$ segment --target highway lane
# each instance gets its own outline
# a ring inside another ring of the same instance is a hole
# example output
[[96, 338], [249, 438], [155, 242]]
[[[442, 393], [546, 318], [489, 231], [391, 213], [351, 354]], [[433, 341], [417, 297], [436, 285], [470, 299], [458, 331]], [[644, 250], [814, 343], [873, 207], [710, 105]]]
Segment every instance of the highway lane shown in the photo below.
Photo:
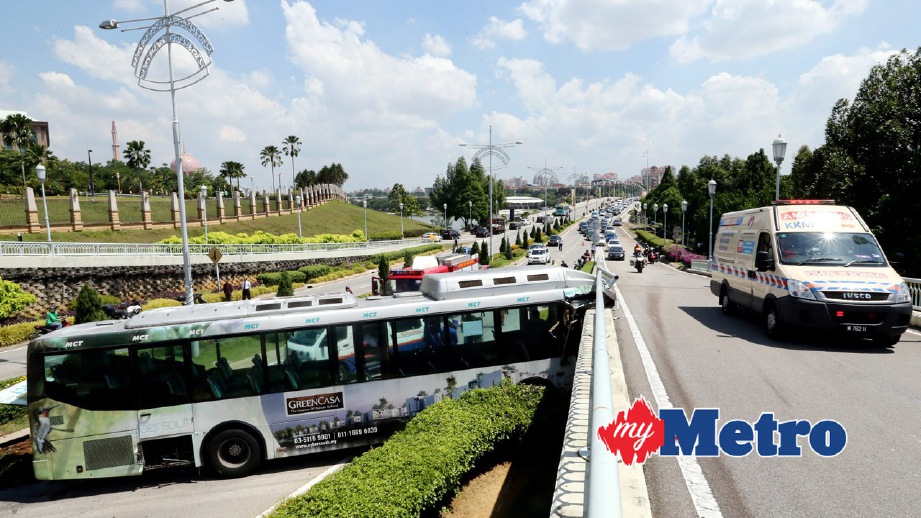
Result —
[[6, 348], [0, 349], [0, 380], [3, 380], [23, 375], [25, 375], [26, 369], [26, 346], [23, 344]]
[[[843, 342], [827, 337], [794, 337], [787, 343], [767, 340], [753, 315], [723, 316], [708, 288], [709, 278], [677, 271], [659, 263], [638, 274], [626, 262], [607, 263], [621, 277], [617, 284], [655, 364], [674, 408], [720, 408], [720, 425], [730, 419], [757, 420], [762, 412], [775, 412], [777, 421], [836, 419], [848, 432], [847, 448], [836, 457], [823, 458], [806, 449], [800, 458], [719, 457], [699, 459], [699, 463], [724, 516], [917, 516], [916, 496], [921, 486], [914, 463], [921, 446], [921, 384], [917, 383], [921, 360], [920, 336], [912, 331], [891, 349]], [[653, 457], [645, 466], [653, 513], [658, 517], [697, 515], [676, 460]], [[652, 390], [622, 308], [613, 313], [631, 398], [643, 396], [652, 402]]]

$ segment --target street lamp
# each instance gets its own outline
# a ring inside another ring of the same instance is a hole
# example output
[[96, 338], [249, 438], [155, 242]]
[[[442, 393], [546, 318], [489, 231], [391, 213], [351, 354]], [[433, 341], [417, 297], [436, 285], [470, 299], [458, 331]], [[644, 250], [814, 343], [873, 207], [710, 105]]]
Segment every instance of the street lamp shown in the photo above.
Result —
[[94, 181], [93, 182], [92, 161], [91, 156], [92, 150], [88, 148], [88, 163], [89, 183], [88, 188], [89, 186], [90, 196], [94, 196], [95, 192]]
[[654, 227], [653, 232], [654, 236], [656, 235], [657, 219], [657, 211], [659, 207], [659, 206], [656, 202], [653, 206], [654, 214]]
[[713, 239], [713, 228], [712, 224], [713, 214], [713, 198], [715, 194], [717, 183], [712, 178], [708, 183], [708, 191], [710, 199], [710, 211], [709, 234], [709, 243], [708, 260], [708, 264], [712, 257]]
[[548, 168], [546, 164], [546, 156], [545, 159], [545, 163], [543, 168], [527, 167], [529, 169], [538, 171], [534, 179], [540, 178], [544, 185], [545, 196], [544, 197], [544, 209], [547, 210], [549, 209], [547, 190], [550, 183], [551, 178], [556, 179], [555, 170], [564, 169], [564, 166], [560, 166], [552, 168]]
[[448, 227], [447, 204], [448, 203], [444, 203], [443, 205], [444, 211], [444, 230], [446, 231]]
[[[182, 166], [179, 121], [176, 107], [175, 92], [199, 82], [209, 74], [210, 56], [214, 49], [209, 39], [190, 19], [216, 10], [217, 7], [185, 17], [182, 14], [217, 0], [208, 0], [170, 14], [168, 0], [164, 0], [164, 15], [160, 17], [125, 20], [108, 19], [99, 24], [100, 28], [106, 30], [119, 29], [122, 23], [152, 22], [150, 25], [120, 30], [123, 31], [147, 29], [136, 48], [131, 61], [140, 87], [155, 91], [170, 92], [173, 118], [172, 126], [177, 182], [177, 190], [180, 202], [179, 207], [185, 289], [185, 305], [194, 304], [192, 279], [184, 196], [184, 182]], [[174, 78], [172, 52], [174, 43], [187, 50], [196, 63], [197, 69], [184, 77]], [[168, 80], [147, 80], [147, 74], [152, 60], [163, 46], [167, 48]], [[174, 26], [185, 30], [193, 39], [172, 31]], [[161, 30], [165, 33], [157, 37]]]
[[302, 239], [301, 213], [302, 209], [301, 210], [302, 204], [302, 197], [298, 194], [295, 199], [298, 211], [298, 232], [299, 240]]
[[492, 127], [490, 124], [489, 129], [489, 145], [472, 145], [464, 143], [458, 145], [462, 147], [468, 147], [478, 149], [473, 158], [476, 160], [488, 155], [489, 157], [488, 165], [489, 183], [489, 220], [488, 224], [489, 232], [489, 253], [493, 253], [493, 185], [493, 170], [492, 157], [496, 155], [503, 164], [495, 168], [498, 169], [507, 166], [510, 160], [509, 155], [501, 148], [513, 147], [517, 145], [525, 144], [521, 141], [516, 141], [512, 143], [496, 144], [492, 145]]
[[45, 215], [45, 220], [47, 231], [47, 240], [50, 244], [52, 240], [51, 235], [50, 225], [44, 186], [46, 175], [46, 168], [42, 164], [38, 164], [36, 167], [37, 176], [41, 183], [42, 197]]
[[647, 209], [648, 205], [644, 202], [642, 206], [644, 213], [643, 223], [645, 228], [648, 230], [648, 218]]
[[201, 185], [202, 209], [203, 209], [202, 213], [204, 230], [204, 234], [205, 244], [208, 244], [208, 239], [207, 216], [207, 186], [204, 184]]
[[364, 232], [366, 239], [366, 243], [369, 242], [368, 228], [367, 221], [367, 201], [366, 199], [361, 202], [363, 203], [362, 204], [364, 209]]
[[667, 247], [667, 215], [668, 207], [667, 203], [663, 205], [664, 222], [663, 225], [663, 247]]
[[[682, 238], [682, 247], [686, 249], [685, 223], [685, 215], [687, 208], [688, 204], [686, 200], [682, 200], [681, 204], [682, 218], [682, 228], [681, 232]], [[675, 244], [676, 250], [677, 255], [677, 243]]]
[[121, 192], [120, 177], [120, 172], [116, 171], [116, 175], [118, 188], [118, 194], [122, 193]]
[[399, 204], [400, 212], [401, 233], [401, 240], [405, 239], [404, 238], [404, 232], [403, 213], [404, 205], [401, 201]]
[[779, 200], [780, 170], [781, 164], [784, 159], [787, 143], [780, 135], [772, 142], [774, 160], [777, 164], [775, 195], [775, 199]]
[[468, 223], [467, 221], [468, 229], [472, 222], [472, 201], [468, 201]]

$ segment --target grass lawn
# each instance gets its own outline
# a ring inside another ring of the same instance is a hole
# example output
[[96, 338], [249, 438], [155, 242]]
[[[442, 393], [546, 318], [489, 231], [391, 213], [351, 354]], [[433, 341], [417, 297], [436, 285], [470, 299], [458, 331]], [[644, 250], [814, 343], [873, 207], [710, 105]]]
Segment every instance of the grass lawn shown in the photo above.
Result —
[[[342, 202], [334, 201], [301, 213], [302, 235], [306, 237], [324, 233], [339, 234], [350, 234], [356, 230], [364, 230], [364, 209]], [[126, 230], [114, 231], [88, 230], [81, 232], [52, 232], [52, 241], [61, 242], [136, 243], [153, 243], [174, 235], [179, 236], [179, 229], [165, 228], [149, 230]], [[298, 214], [292, 214], [217, 225], [215, 221], [209, 219], [208, 228], [210, 232], [222, 231], [233, 234], [242, 233], [252, 234], [258, 230], [277, 235], [298, 232]], [[368, 233], [372, 235], [384, 232], [400, 232], [400, 216], [367, 210]], [[422, 222], [404, 216], [403, 226], [407, 236], [417, 236], [431, 228]], [[33, 234], [23, 234], [23, 241], [46, 241], [45, 231]], [[203, 235], [203, 228], [199, 226], [188, 226], [189, 238]], [[197, 217], [197, 210], [187, 212], [188, 222]], [[88, 204], [81, 198], [81, 207], [85, 219]], [[43, 222], [43, 212], [39, 201], [41, 218]], [[53, 213], [50, 203], [48, 212]], [[98, 203], [105, 211], [103, 203]], [[121, 216], [120, 221], [127, 221]], [[61, 221], [69, 221], [69, 217]]]

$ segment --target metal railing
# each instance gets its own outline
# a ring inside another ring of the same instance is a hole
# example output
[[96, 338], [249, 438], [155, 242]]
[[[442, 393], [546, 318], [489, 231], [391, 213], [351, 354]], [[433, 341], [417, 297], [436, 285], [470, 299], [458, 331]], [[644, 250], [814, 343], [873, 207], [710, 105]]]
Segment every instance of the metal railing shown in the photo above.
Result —
[[591, 400], [591, 414], [588, 432], [589, 455], [590, 460], [586, 479], [587, 493], [584, 501], [587, 502], [586, 517], [622, 517], [622, 509], [618, 460], [615, 454], [606, 447], [597, 431], [600, 426], [607, 425], [614, 421], [614, 409], [612, 393], [610, 360], [608, 350], [604, 300], [606, 290], [613, 293], [613, 286], [617, 279], [615, 274], [597, 265], [605, 263], [596, 261], [596, 298], [593, 330]]
[[[182, 244], [151, 244], [62, 242], [58, 243], [36, 242], [14, 242], [0, 241], [0, 256], [86, 256], [109, 255], [182, 255]], [[212, 248], [218, 248], [223, 254], [238, 255], [270, 254], [298, 252], [375, 249], [412, 244], [425, 244], [431, 241], [405, 240], [390, 240], [384, 241], [329, 243], [279, 244], [189, 244], [189, 254], [207, 254]]]
[[903, 277], [903, 280], [907, 283], [911, 297], [912, 302], [913, 310], [917, 311], [921, 311], [921, 279]]

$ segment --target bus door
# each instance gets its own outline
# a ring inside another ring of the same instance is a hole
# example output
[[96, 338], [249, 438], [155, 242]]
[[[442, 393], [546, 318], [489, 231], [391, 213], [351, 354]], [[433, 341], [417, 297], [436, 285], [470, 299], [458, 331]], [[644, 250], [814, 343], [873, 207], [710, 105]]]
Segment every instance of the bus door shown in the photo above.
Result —
[[[194, 431], [189, 387], [192, 364], [185, 357], [182, 343], [177, 343], [138, 348], [136, 358], [138, 386], [138, 439], [141, 443], [159, 438], [191, 435]], [[152, 459], [146, 459], [150, 464]]]

